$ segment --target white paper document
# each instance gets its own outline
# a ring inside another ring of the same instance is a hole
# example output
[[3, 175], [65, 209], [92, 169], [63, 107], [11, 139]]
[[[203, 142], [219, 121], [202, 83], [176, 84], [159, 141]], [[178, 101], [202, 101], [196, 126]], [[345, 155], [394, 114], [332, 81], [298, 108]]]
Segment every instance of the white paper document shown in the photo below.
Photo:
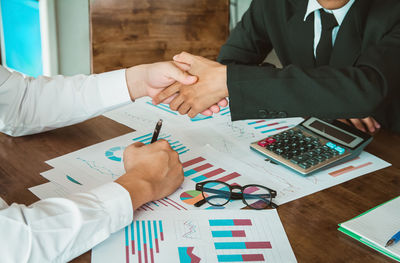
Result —
[[276, 210], [254, 211], [206, 211], [170, 211], [139, 213], [135, 214], [134, 221], [122, 230], [114, 234], [108, 239], [94, 248], [92, 252], [92, 263], [135, 263], [139, 262], [158, 263], [185, 263], [206, 262], [210, 263], [223, 262], [270, 262], [284, 263], [297, 262]]

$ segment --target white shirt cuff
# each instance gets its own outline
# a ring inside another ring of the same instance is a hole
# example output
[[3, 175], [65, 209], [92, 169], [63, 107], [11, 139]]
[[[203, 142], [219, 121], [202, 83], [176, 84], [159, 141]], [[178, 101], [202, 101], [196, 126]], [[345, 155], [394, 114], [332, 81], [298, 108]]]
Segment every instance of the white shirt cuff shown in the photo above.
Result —
[[94, 194], [103, 205], [106, 211], [110, 215], [111, 223], [111, 232], [117, 231], [129, 224], [133, 219], [133, 211], [132, 204], [129, 192], [123, 187], [117, 183], [111, 182], [91, 190], [88, 192]]
[[126, 81], [126, 69], [117, 70], [99, 74], [96, 75], [99, 89], [102, 100], [105, 107], [111, 107], [126, 103], [131, 101]]

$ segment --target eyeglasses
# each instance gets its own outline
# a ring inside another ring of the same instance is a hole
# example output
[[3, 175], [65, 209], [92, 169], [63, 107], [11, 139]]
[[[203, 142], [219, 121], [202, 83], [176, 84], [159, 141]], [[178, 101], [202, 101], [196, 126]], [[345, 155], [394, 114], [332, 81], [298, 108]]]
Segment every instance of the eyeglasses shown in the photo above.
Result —
[[264, 209], [270, 206], [273, 208], [277, 208], [279, 206], [272, 202], [272, 198], [275, 198], [277, 194], [276, 191], [260, 185], [252, 184], [243, 186], [237, 185], [230, 185], [224, 182], [218, 181], [206, 181], [197, 183], [195, 187], [197, 191], [201, 191], [204, 199], [201, 200], [194, 204], [194, 206], [199, 207], [206, 203], [206, 202], [214, 206], [223, 206], [231, 200], [242, 200], [244, 204], [253, 209], [258, 209], [256, 210]]

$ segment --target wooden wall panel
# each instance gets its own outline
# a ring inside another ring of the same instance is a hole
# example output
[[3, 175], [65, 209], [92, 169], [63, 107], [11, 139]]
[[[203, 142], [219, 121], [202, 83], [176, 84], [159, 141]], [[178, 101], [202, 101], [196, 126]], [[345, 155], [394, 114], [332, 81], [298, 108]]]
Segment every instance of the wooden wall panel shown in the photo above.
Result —
[[92, 72], [98, 73], [144, 63], [148, 63], [167, 60], [171, 60], [172, 56], [182, 51], [186, 51], [212, 59], [216, 59], [220, 48], [227, 38], [229, 31], [229, 0], [105, 0], [90, 0], [90, 9], [92, 52]]

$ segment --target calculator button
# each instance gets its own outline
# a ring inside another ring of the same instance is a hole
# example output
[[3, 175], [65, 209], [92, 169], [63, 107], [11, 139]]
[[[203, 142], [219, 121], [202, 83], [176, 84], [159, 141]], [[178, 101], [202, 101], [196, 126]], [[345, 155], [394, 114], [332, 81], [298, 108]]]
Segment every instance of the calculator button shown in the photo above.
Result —
[[333, 156], [330, 152], [326, 152], [321, 155], [323, 156], [327, 159], [329, 159], [333, 157]]
[[314, 166], [315, 165], [319, 163], [320, 161], [316, 158], [311, 158], [313, 159], [309, 159], [308, 162], [312, 165]]
[[309, 169], [307, 168], [311, 167], [311, 164], [308, 162], [302, 162], [298, 164], [301, 168], [305, 169]]
[[319, 155], [315, 157], [317, 159], [321, 162], [325, 161], [326, 159], [327, 158], [322, 155]]
[[344, 153], [345, 153], [345, 149], [339, 146], [336, 146], [335, 149], [340, 155]]
[[325, 151], [321, 148], [316, 148], [314, 151], [318, 154], [320, 154], [324, 152]]
[[262, 147], [265, 147], [269, 144], [264, 140], [260, 141], [257, 143], [257, 144]]
[[302, 154], [304, 155], [297, 156], [297, 158], [299, 161], [300, 162], [305, 161], [310, 158], [310, 156], [306, 154]]
[[332, 149], [333, 149], [337, 146], [335, 144], [331, 142], [327, 142], [326, 145], [327, 146]]
[[329, 149], [329, 147], [325, 145], [321, 147], [324, 151], [327, 151], [331, 149], [330, 147]]
[[287, 160], [292, 158], [294, 156], [290, 153], [284, 153], [286, 154], [282, 154], [282, 156], [284, 159], [288, 159]]
[[339, 152], [333, 149], [329, 151], [333, 156], [335, 156], [339, 155]]

